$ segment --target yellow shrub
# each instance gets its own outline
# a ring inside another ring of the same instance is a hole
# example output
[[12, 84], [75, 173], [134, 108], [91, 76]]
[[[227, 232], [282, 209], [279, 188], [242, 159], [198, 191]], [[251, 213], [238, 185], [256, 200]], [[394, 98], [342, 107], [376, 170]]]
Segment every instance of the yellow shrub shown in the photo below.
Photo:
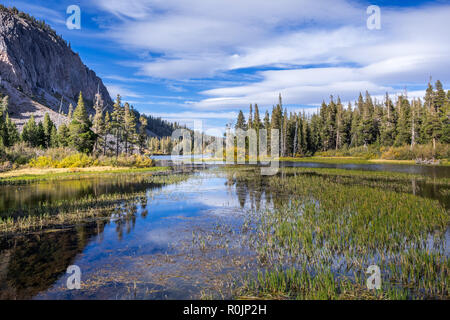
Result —
[[92, 166], [94, 162], [92, 158], [84, 154], [80, 153], [72, 155], [66, 157], [60, 161], [57, 165], [58, 168], [82, 168]]
[[51, 158], [52, 157], [44, 156], [40, 156], [40, 157], [33, 159], [29, 162], [29, 164], [31, 167], [38, 168], [49, 168], [56, 167], [54, 166], [58, 163]]

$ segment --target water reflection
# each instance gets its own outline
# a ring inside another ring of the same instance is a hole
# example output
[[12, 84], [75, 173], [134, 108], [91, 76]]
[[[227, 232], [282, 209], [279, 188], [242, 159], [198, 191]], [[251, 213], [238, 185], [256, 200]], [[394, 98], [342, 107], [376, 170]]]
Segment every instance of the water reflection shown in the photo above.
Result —
[[78, 180], [67, 180], [37, 183], [25, 185], [0, 185], [0, 213], [10, 212], [22, 208], [32, 207], [47, 202], [49, 203], [61, 200], [67, 201], [80, 199], [88, 196], [96, 198], [102, 195], [111, 194], [128, 194], [142, 192], [152, 189], [161, 187], [161, 185], [153, 182], [144, 175], [129, 176], [121, 175], [116, 176], [89, 178]]

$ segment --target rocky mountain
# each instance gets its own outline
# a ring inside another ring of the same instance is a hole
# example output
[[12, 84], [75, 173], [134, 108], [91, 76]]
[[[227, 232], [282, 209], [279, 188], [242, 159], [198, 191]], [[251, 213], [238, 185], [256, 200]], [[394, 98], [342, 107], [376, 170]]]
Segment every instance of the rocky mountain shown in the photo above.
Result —
[[84, 64], [78, 54], [72, 51], [66, 41], [56, 34], [48, 25], [14, 9], [0, 8], [0, 93], [10, 96], [9, 114], [21, 126], [33, 113], [38, 121], [47, 111], [55, 122], [60, 123], [66, 117], [60, 113], [67, 114], [70, 102], [75, 106], [80, 92], [82, 92], [89, 111], [93, 113], [92, 105], [98, 91], [107, 107], [111, 110], [113, 103], [107, 89], [100, 78]]

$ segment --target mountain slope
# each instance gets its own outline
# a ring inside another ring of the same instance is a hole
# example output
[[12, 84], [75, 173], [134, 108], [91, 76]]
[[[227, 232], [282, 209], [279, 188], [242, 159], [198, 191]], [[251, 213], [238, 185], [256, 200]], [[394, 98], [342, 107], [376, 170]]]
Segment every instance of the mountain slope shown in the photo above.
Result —
[[[98, 90], [107, 108], [111, 109], [113, 104], [110, 96], [102, 81], [94, 72], [84, 65], [79, 56], [71, 50], [70, 46], [47, 25], [23, 13], [2, 7], [0, 13], [0, 92], [11, 96], [10, 112], [13, 119], [20, 125], [22, 119], [37, 111], [45, 111], [46, 106], [55, 112], [50, 112], [53, 119], [58, 114], [62, 100], [62, 111], [67, 114], [70, 102], [75, 106], [79, 92], [83, 92], [89, 111], [94, 111], [88, 107], [93, 105], [94, 98]], [[37, 118], [41, 117], [38, 112]]]

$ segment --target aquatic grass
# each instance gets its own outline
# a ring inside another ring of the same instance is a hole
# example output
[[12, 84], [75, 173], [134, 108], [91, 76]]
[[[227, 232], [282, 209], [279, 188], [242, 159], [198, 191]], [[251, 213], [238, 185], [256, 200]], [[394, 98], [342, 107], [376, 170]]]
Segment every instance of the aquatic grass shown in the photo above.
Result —
[[[450, 224], [449, 211], [437, 200], [417, 196], [413, 194], [393, 191], [390, 184], [409, 180], [410, 176], [377, 174], [362, 172], [289, 168], [278, 176], [266, 178], [263, 183], [266, 196], [273, 201], [273, 206], [249, 216], [241, 232], [249, 234], [249, 245], [255, 249], [260, 266], [264, 272], [236, 291], [240, 294], [262, 297], [287, 297], [291, 299], [344, 299], [351, 298], [400, 299], [449, 298], [449, 258], [445, 248], [445, 233]], [[380, 292], [372, 292], [365, 289], [366, 269], [370, 264], [378, 264], [382, 270], [383, 288]], [[251, 185], [254, 180], [250, 170], [241, 171], [230, 177], [238, 185], [244, 181]]]

